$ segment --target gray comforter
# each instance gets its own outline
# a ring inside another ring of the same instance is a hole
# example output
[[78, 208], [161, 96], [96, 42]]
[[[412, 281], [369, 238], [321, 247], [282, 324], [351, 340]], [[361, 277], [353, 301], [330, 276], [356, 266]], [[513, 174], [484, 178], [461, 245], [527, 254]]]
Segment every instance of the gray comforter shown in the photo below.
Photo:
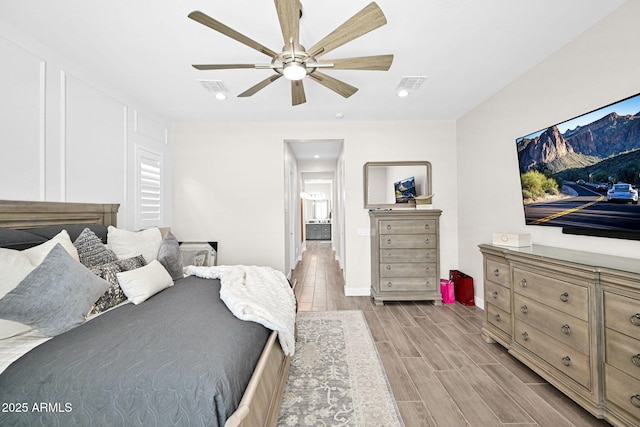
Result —
[[236, 319], [219, 298], [219, 281], [188, 277], [137, 306], [126, 304], [102, 315], [37, 347], [12, 364], [0, 376], [0, 426], [221, 426], [238, 405], [270, 332], [261, 325]]

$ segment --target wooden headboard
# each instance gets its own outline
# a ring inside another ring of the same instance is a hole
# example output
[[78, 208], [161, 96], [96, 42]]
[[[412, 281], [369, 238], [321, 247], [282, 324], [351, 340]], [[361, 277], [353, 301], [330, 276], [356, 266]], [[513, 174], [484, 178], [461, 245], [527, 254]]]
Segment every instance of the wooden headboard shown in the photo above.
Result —
[[117, 226], [117, 214], [120, 204], [77, 203], [32, 201], [14, 201], [0, 200], [0, 227], [16, 229], [24, 229], [61, 224], [96, 224]]

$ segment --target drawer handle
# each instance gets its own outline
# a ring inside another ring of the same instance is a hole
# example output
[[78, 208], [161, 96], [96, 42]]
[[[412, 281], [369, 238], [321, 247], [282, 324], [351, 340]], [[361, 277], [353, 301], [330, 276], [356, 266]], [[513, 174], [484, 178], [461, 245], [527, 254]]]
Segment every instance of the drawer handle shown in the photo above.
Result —
[[631, 396], [630, 401], [633, 406], [640, 408], [640, 396], [639, 394], [635, 394], [637, 395]]
[[564, 366], [568, 366], [567, 367], [571, 365], [571, 360], [569, 356], [566, 356], [562, 358], [562, 362]]
[[391, 266], [389, 265], [387, 265], [386, 268], [387, 270], [391, 270]]
[[631, 360], [632, 362], [635, 366], [640, 367], [640, 354], [638, 354], [633, 356], [632, 355]]
[[430, 227], [430, 225], [429, 224], [425, 224], [424, 228], [427, 229], [431, 228]]
[[501, 316], [499, 313], [494, 316], [494, 317], [496, 321], [501, 321]]
[[430, 267], [425, 267], [424, 271], [427, 273], [431, 272], [430, 271]]
[[386, 228], [388, 229], [386, 230], [391, 230], [391, 228], [392, 228], [390, 224], [388, 224]]
[[494, 276], [498, 277], [500, 273], [500, 270], [499, 269], [495, 269], [493, 273], [494, 275]]
[[387, 245], [388, 243], [390, 246], [391, 242], [391, 239], [388, 239], [387, 241]]
[[630, 321], [633, 325], [638, 326], [640, 326], [640, 313], [634, 314], [636, 315], [631, 316]]
[[520, 310], [521, 310], [522, 313], [527, 314], [528, 312], [528, 307], [525, 305], [523, 305]]
[[391, 288], [393, 285], [391, 284], [393, 283], [389, 281], [387, 284], [387, 287]]
[[528, 341], [529, 340], [529, 336], [527, 332], [523, 332], [522, 335], [522, 337], [524, 341]]
[[498, 297], [498, 293], [499, 292], [495, 291], [492, 293], [492, 297], [495, 299], [499, 298]]
[[520, 284], [521, 287], [527, 287], [528, 283], [527, 285], [527, 281], [526, 279], [522, 279], [519, 284]]
[[426, 240], [425, 238], [425, 244], [429, 244], [430, 240], [428, 237]]
[[566, 335], [569, 335], [571, 333], [571, 329], [569, 325], [567, 324], [566, 324], [561, 327], [561, 332]]
[[566, 292], [564, 292], [564, 293], [560, 295], [560, 300], [563, 302], [568, 302], [569, 298], [569, 294]]

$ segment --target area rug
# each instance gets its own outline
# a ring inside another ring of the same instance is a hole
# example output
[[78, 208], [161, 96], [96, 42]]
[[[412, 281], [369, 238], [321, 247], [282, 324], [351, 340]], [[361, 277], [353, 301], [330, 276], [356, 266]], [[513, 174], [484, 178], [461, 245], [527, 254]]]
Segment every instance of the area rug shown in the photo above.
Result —
[[297, 319], [297, 333], [296, 350], [291, 362], [288, 381], [285, 388], [278, 425], [286, 427], [299, 426], [356, 426], [360, 427], [379, 426], [403, 426], [395, 401], [371, 334], [361, 311], [332, 311], [328, 312], [299, 312]]

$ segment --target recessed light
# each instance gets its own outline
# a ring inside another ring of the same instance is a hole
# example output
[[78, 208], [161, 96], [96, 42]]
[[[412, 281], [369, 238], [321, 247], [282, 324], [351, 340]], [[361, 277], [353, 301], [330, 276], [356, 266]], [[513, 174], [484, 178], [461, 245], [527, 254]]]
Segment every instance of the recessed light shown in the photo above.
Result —
[[215, 94], [215, 98], [219, 100], [226, 100], [227, 98], [227, 97], [224, 93], [220, 92], [219, 92]]
[[317, 153], [315, 156], [314, 154], [314, 158], [317, 159], [320, 157]]
[[409, 91], [405, 89], [399, 89], [397, 92], [397, 96], [400, 97], [407, 97], [409, 95]]
[[344, 114], [342, 113], [336, 113], [335, 116], [336, 119], [340, 119], [344, 118]]

